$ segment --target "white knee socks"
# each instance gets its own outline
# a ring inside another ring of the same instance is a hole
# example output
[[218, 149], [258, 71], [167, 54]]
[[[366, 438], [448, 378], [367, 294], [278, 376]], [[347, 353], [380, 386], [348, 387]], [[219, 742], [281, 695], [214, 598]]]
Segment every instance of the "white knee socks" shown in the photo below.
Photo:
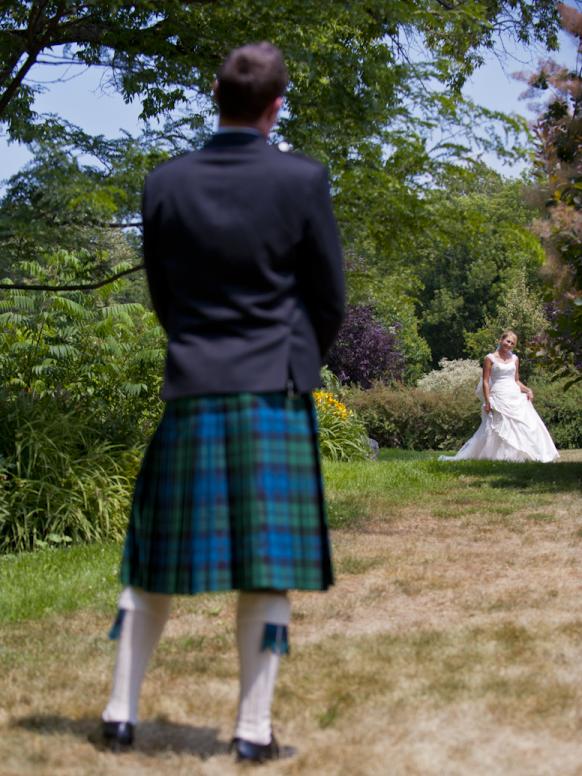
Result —
[[167, 595], [149, 593], [139, 589], [128, 587], [122, 592], [118, 608], [125, 611], [122, 623], [111, 697], [102, 717], [104, 721], [130, 722], [136, 725], [140, 690], [148, 662], [157, 644], [168, 617], [171, 597]]
[[[240, 592], [237, 613], [237, 641], [240, 665], [240, 696], [235, 736], [259, 744], [268, 744], [271, 739], [271, 727], [270, 712], [281, 651], [285, 650], [286, 642], [281, 640], [284, 628], [290, 621], [290, 604], [285, 593], [254, 593]], [[150, 593], [134, 588], [126, 588], [120, 597], [119, 608], [125, 612], [122, 624], [110, 700], [102, 716], [104, 721], [137, 723], [139, 695], [147, 665], [160, 637], [169, 613], [171, 596]], [[268, 644], [264, 644], [266, 634], [269, 638]]]
[[[271, 739], [271, 725], [270, 712], [281, 651], [286, 646], [286, 642], [281, 643], [279, 638], [290, 619], [290, 603], [285, 593], [255, 593], [241, 592], [239, 596], [237, 616], [237, 641], [240, 665], [240, 697], [235, 736], [257, 744], [268, 744]], [[270, 631], [273, 637], [269, 647], [264, 648], [265, 627], [268, 623], [271, 627]], [[279, 630], [272, 626], [280, 626]]]

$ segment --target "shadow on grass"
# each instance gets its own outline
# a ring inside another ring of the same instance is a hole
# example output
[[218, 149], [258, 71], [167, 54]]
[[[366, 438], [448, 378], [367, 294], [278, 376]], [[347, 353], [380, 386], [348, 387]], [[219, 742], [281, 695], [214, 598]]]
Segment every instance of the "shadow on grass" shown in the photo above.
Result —
[[436, 470], [445, 467], [449, 471], [459, 476], [480, 477], [486, 485], [495, 488], [513, 488], [521, 490], [525, 489], [540, 493], [567, 491], [582, 491], [582, 464], [572, 462], [550, 463], [519, 463], [484, 461], [442, 462], [434, 461], [433, 465]]
[[[213, 756], [226, 754], [229, 750], [229, 742], [218, 741], [218, 728], [198, 727], [173, 723], [166, 720], [156, 720], [148, 722], [140, 723], [136, 730], [135, 744], [130, 751], [153, 756], [161, 751], [195, 755], [203, 761]], [[51, 735], [71, 735], [87, 740], [99, 749], [105, 751], [109, 748], [101, 740], [101, 721], [94, 718], [74, 719], [56, 715], [45, 715], [39, 714], [20, 718], [14, 721], [12, 725], [38, 734]]]

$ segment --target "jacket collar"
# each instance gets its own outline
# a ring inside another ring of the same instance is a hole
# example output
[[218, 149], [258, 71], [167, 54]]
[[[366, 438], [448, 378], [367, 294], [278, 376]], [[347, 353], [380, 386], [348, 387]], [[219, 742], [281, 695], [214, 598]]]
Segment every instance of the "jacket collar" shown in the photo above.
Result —
[[205, 148], [218, 148], [232, 146], [245, 146], [253, 144], [263, 144], [267, 142], [264, 136], [248, 132], [228, 131], [214, 134], [207, 143]]

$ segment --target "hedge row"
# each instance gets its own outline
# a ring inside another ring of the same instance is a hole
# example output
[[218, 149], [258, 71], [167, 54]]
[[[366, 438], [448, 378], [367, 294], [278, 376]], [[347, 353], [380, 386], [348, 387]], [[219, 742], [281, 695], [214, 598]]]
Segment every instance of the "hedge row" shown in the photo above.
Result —
[[[344, 393], [344, 399], [349, 407], [357, 412], [366, 427], [369, 436], [376, 440], [381, 447], [392, 447], [421, 450], [427, 449], [454, 450], [461, 446], [478, 428], [480, 421], [480, 403], [471, 390], [454, 393], [429, 392], [415, 388], [401, 388], [389, 387], [378, 384], [368, 390], [350, 389]], [[582, 448], [582, 383], [566, 391], [557, 383], [531, 384], [535, 394], [535, 407], [548, 428], [558, 448], [567, 449]]]

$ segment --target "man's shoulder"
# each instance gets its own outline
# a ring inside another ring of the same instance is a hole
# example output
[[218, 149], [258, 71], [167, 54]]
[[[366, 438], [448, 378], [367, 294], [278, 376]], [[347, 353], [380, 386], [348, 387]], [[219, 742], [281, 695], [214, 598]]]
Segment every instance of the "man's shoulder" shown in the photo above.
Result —
[[266, 148], [270, 163], [284, 170], [288, 173], [311, 178], [320, 176], [326, 173], [326, 168], [321, 162], [309, 156], [295, 150], [286, 143], [278, 143], [280, 144], [268, 145]]
[[200, 152], [196, 151], [190, 151], [178, 155], [162, 162], [151, 171], [150, 171], [146, 177], [146, 181], [156, 181], [163, 180], [166, 176], [170, 176], [178, 171]]
[[267, 148], [274, 157], [291, 164], [304, 166], [306, 169], [317, 170], [324, 169], [324, 165], [312, 157], [298, 151], [289, 144], [285, 142], [267, 145]]
[[[261, 147], [261, 152], [255, 157], [257, 165], [266, 165], [271, 172], [281, 175], [289, 179], [300, 180], [315, 180], [325, 176], [327, 172], [325, 166], [315, 159], [302, 153], [298, 152], [285, 143], [273, 144], [264, 143]], [[164, 184], [175, 185], [176, 179], [183, 175], [192, 175], [200, 163], [204, 164], [206, 156], [211, 149], [205, 147], [199, 150], [193, 150], [164, 161], [151, 171], [146, 177], [146, 188], [152, 185], [158, 189], [164, 189]]]

